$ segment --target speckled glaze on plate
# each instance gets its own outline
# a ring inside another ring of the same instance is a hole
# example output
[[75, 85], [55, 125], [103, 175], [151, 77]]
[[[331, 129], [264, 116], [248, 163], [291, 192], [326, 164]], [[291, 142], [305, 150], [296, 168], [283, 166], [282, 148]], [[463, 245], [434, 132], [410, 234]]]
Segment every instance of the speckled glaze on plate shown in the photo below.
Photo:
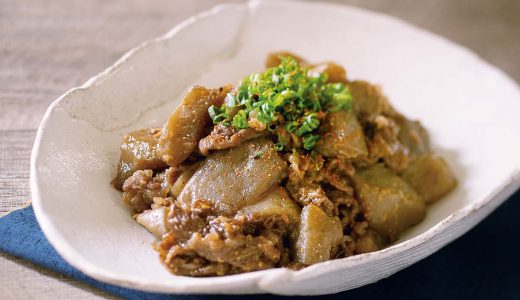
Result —
[[[31, 188], [35, 213], [45, 235], [63, 258], [75, 267], [92, 277], [108, 283], [150, 291], [174, 293], [270, 293], [290, 295], [328, 294], [355, 288], [384, 278], [426, 257], [463, 234], [483, 219], [520, 186], [520, 90], [511, 79], [467, 50], [435, 35], [414, 27], [394, 18], [361, 9], [330, 4], [275, 1], [259, 2], [254, 1], [242, 4], [221, 5], [188, 19], [163, 36], [144, 43], [126, 54], [112, 66], [83, 85], [64, 94], [50, 106], [38, 130], [31, 161]], [[448, 160], [460, 182], [458, 188], [446, 198], [430, 207], [426, 220], [408, 231], [392, 246], [380, 251], [317, 264], [299, 271], [275, 269], [216, 278], [194, 278], [171, 275], [161, 264], [151, 245], [153, 237], [133, 220], [120, 195], [109, 183], [115, 173], [120, 140], [125, 132], [144, 127], [160, 125], [178, 104], [183, 93], [194, 83], [214, 87], [226, 83], [234, 83], [248, 73], [262, 70], [266, 53], [282, 49], [292, 51], [312, 61], [332, 60], [346, 66], [349, 79], [364, 79], [380, 84], [396, 108], [412, 118], [420, 119], [430, 132], [436, 150]]]

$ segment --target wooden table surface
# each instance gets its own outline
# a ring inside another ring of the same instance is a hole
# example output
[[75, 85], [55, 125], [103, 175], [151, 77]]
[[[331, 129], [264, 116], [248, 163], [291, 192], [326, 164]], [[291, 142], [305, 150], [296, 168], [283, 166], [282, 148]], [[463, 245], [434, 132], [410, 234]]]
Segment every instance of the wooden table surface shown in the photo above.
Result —
[[[179, 22], [193, 14], [211, 7], [219, 2], [215, 0], [191, 1], [183, 0], [116, 0], [112, 1], [94, 0], [50, 0], [44, 1], [0, 0], [0, 215], [27, 203], [30, 198], [29, 183], [29, 156], [37, 127], [48, 105], [65, 91], [82, 83], [111, 64], [129, 49], [147, 39], [160, 35]], [[409, 0], [394, 1], [382, 0], [346, 0], [337, 2], [359, 6], [393, 15], [446, 37], [471, 49], [488, 61], [502, 69], [520, 83], [520, 0], [427, 0], [423, 1]], [[84, 284], [47, 271], [15, 258], [0, 253], [0, 299], [70, 299], [113, 298], [105, 293], [93, 289]]]

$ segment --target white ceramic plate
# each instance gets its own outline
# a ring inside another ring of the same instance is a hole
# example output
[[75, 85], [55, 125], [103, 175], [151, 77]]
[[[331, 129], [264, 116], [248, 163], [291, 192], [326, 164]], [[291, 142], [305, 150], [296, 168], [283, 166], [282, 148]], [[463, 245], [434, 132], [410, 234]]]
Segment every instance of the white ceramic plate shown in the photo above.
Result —
[[[384, 278], [428, 256], [473, 227], [508, 197], [520, 184], [520, 91], [511, 79], [470, 52], [442, 38], [387, 16], [355, 8], [328, 4], [287, 2], [251, 2], [246, 4], [223, 5], [188, 19], [163, 36], [147, 42], [132, 50], [112, 66], [83, 85], [66, 93], [50, 106], [39, 128], [32, 155], [31, 168], [31, 188], [36, 216], [47, 238], [65, 260], [91, 277], [113, 284], [150, 291], [180, 293], [237, 293], [324, 294], [355, 288]], [[234, 83], [245, 75], [262, 70], [266, 53], [282, 49], [290, 50], [312, 61], [332, 60], [346, 66], [349, 79], [366, 79], [380, 84], [395, 106], [409, 117], [420, 119], [430, 132], [435, 146], [448, 160], [460, 182], [459, 188], [442, 201], [430, 207], [426, 220], [404, 234], [396, 244], [381, 251], [317, 264], [299, 271], [276, 269], [216, 278], [194, 278], [173, 276], [160, 264], [157, 253], [151, 248], [152, 236], [134, 221], [121, 199], [121, 194], [108, 184], [115, 174], [120, 140], [125, 132], [143, 127], [160, 125], [177, 105], [184, 91], [194, 83], [215, 87], [224, 83]]]

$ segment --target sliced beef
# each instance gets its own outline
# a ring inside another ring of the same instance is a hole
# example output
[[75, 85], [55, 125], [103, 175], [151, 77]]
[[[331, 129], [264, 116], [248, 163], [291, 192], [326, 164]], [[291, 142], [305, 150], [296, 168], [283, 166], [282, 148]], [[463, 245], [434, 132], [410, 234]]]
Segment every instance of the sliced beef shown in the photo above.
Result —
[[154, 202], [154, 197], [159, 197], [163, 198], [167, 197], [173, 183], [179, 174], [180, 173], [179, 169], [172, 167], [154, 176], [153, 170], [139, 170], [133, 173], [131, 177], [126, 180], [123, 186], [123, 201], [132, 208], [135, 212], [139, 213], [149, 209]]
[[241, 272], [241, 269], [224, 262], [213, 262], [199, 255], [194, 249], [188, 248], [178, 245], [172, 245], [168, 244], [166, 238], [160, 245], [159, 251], [161, 260], [173, 274], [178, 275], [199, 277], [206, 276], [219, 276], [235, 274]]
[[163, 206], [157, 208], [146, 210], [136, 216], [136, 221], [152, 233], [155, 237], [160, 238], [167, 232], [165, 221], [166, 208]]
[[334, 203], [336, 214], [340, 220], [343, 230], [344, 238], [341, 245], [340, 250], [335, 257], [347, 257], [355, 254], [358, 242], [368, 233], [368, 223], [365, 218], [360, 202], [351, 192], [347, 192], [332, 189], [327, 192], [328, 197]]
[[171, 211], [168, 216], [170, 232], [164, 236], [159, 246], [160, 257], [174, 274], [197, 276], [221, 275], [260, 270], [279, 266], [289, 263], [288, 251], [284, 245], [284, 241], [290, 227], [280, 223], [275, 226], [265, 226], [265, 221], [273, 216], [247, 215], [241, 215], [231, 218], [213, 215], [204, 215], [211, 211], [190, 212], [173, 207], [175, 211]]
[[186, 242], [186, 247], [195, 250], [197, 254], [208, 260], [216, 262], [224, 262], [240, 268], [242, 272], [246, 272], [271, 268], [275, 267], [282, 255], [279, 243], [277, 243], [264, 236], [239, 235], [228, 238], [222, 238], [216, 233], [211, 233], [203, 237], [201, 234], [195, 234]]
[[382, 115], [375, 115], [367, 118], [365, 122], [365, 129], [371, 132], [366, 137], [369, 155], [367, 160], [372, 164], [380, 160], [384, 161], [386, 165], [396, 172], [401, 172], [408, 167], [411, 161], [410, 149], [399, 140], [400, 127], [393, 119]]
[[264, 133], [257, 131], [253, 129], [244, 129], [238, 130], [233, 127], [229, 126], [225, 126], [221, 124], [217, 124], [213, 129], [211, 133], [207, 136], [201, 139], [199, 143], [199, 150], [203, 155], [208, 156], [211, 150], [221, 150], [230, 148], [238, 146], [247, 141], [258, 137], [264, 134]]
[[351, 183], [350, 177], [354, 175], [355, 169], [351, 162], [335, 158], [333, 158], [328, 160], [325, 166], [325, 177], [328, 183], [338, 190], [351, 194], [353, 194], [353, 189]]
[[305, 154], [294, 152], [286, 156], [286, 160], [290, 163], [288, 172], [289, 180], [292, 184], [314, 183], [318, 183], [323, 180], [325, 176], [324, 167], [325, 163], [325, 159], [321, 155], [317, 154], [309, 155], [311, 154]]
[[312, 204], [320, 208], [328, 215], [332, 216], [334, 211], [334, 205], [327, 196], [320, 184], [314, 183], [297, 184], [293, 184], [289, 182], [286, 187], [290, 194], [293, 199], [303, 206], [307, 205]]

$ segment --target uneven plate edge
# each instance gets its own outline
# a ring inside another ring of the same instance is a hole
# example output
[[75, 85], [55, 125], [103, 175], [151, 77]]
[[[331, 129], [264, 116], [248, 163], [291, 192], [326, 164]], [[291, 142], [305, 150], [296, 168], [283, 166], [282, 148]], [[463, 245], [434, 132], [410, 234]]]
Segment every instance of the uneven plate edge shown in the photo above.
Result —
[[[176, 285], [174, 281], [166, 286], [160, 285], [156, 285], [152, 282], [137, 281], [132, 278], [123, 278], [105, 270], [92, 265], [81, 257], [69, 244], [65, 242], [60, 233], [51, 220], [45, 215], [38, 187], [38, 173], [36, 167], [42, 136], [47, 126], [47, 122], [52, 113], [59, 108], [59, 104], [77, 91], [84, 90], [102, 82], [105, 78], [115, 72], [132, 57], [136, 53], [152, 45], [169, 39], [189, 25], [211, 16], [218, 14], [223, 10], [246, 7], [251, 3], [247, 3], [224, 3], [217, 5], [210, 9], [198, 13], [179, 23], [170, 30], [161, 36], [144, 41], [121, 56], [115, 63], [96, 75], [87, 80], [83, 85], [71, 89], [60, 96], [49, 105], [38, 127], [30, 158], [30, 186], [33, 209], [40, 228], [50, 243], [61, 257], [68, 263], [87, 275], [95, 279], [108, 283], [129, 288], [152, 292], [174, 293], [193, 293], [192, 286]], [[202, 293], [213, 293], [211, 289], [215, 284], [206, 284], [206, 289], [199, 289], [195, 292]], [[259, 277], [260, 274], [252, 272], [249, 277]], [[262, 292], [258, 290], [253, 293]], [[252, 3], [257, 1], [249, 1]]]

